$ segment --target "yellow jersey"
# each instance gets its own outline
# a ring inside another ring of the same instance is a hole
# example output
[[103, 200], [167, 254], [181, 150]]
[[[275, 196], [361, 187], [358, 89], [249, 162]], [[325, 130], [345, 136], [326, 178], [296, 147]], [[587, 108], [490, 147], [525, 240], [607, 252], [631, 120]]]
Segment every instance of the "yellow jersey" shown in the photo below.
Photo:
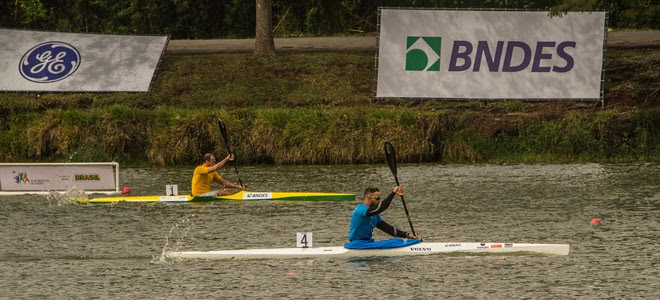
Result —
[[215, 171], [211, 172], [210, 173], [207, 166], [201, 165], [196, 167], [192, 178], [192, 195], [197, 196], [209, 192], [211, 189], [210, 185], [214, 181], [221, 182], [222, 177]]

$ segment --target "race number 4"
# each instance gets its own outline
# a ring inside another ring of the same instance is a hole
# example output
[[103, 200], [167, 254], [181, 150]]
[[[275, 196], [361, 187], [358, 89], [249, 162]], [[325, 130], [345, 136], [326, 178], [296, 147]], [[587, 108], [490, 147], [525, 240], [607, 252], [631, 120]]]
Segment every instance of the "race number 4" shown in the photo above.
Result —
[[299, 232], [298, 231], [296, 241], [297, 239], [297, 247], [300, 248], [309, 248], [313, 247], [312, 240], [312, 232]]

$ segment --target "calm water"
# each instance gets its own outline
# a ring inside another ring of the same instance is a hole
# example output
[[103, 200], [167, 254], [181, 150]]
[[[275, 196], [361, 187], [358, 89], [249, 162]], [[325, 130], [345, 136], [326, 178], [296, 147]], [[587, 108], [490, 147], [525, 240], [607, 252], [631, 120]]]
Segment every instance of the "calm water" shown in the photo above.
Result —
[[[445, 165], [427, 164], [399, 165], [399, 179], [406, 187], [406, 201], [416, 230], [427, 241], [570, 243], [570, 256], [554, 257], [519, 255], [443, 255], [354, 259], [327, 259], [167, 262], [159, 258], [163, 250], [212, 250], [245, 248], [295, 247], [295, 232], [313, 232], [315, 246], [341, 245], [345, 242], [351, 211], [358, 202], [252, 202], [242, 203], [81, 205], [65, 204], [55, 197], [37, 196], [0, 197], [0, 299], [420, 299], [657, 299], [660, 291], [660, 256], [657, 245], [660, 238], [660, 163], [629, 164], [487, 165]], [[341, 166], [277, 166], [239, 167], [243, 181], [253, 191], [319, 191], [360, 193], [368, 184], [390, 190], [395, 181], [385, 164]], [[122, 169], [121, 183], [132, 187], [134, 194], [163, 194], [166, 184], [178, 184], [180, 192], [188, 192], [192, 168]], [[403, 230], [409, 228], [401, 202], [397, 200], [382, 217]], [[590, 226], [589, 221], [596, 217], [601, 219], [602, 226]], [[231, 168], [222, 171], [231, 180], [235, 180]], [[387, 238], [378, 231], [375, 238]]]

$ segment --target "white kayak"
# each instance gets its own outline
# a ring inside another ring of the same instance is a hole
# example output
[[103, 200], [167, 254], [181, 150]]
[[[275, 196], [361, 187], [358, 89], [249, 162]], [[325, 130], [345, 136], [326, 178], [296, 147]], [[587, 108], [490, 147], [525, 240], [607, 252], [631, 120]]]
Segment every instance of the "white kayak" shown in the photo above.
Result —
[[306, 248], [283, 248], [261, 249], [224, 250], [214, 251], [174, 251], [165, 253], [165, 258], [182, 259], [207, 259], [211, 260], [234, 259], [274, 259], [317, 257], [335, 257], [339, 258], [383, 256], [426, 255], [430, 254], [458, 252], [471, 253], [525, 253], [547, 255], [569, 255], [569, 244], [536, 244], [514, 243], [461, 243], [457, 242], [437, 243], [422, 242], [417, 244], [403, 247], [386, 249], [347, 249], [342, 246]]

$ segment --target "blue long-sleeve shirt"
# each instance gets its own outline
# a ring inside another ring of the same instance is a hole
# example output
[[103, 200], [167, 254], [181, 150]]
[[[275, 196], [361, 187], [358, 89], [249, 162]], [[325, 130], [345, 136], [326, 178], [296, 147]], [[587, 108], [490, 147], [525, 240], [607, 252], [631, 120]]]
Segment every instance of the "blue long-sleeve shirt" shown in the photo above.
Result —
[[372, 240], [373, 229], [376, 227], [393, 236], [403, 238], [407, 237], [407, 232], [398, 230], [384, 221], [379, 214], [386, 210], [392, 202], [395, 194], [392, 192], [382, 201], [375, 205], [370, 207], [362, 203], [357, 205], [352, 214], [349, 232], [349, 242], [356, 240]]

